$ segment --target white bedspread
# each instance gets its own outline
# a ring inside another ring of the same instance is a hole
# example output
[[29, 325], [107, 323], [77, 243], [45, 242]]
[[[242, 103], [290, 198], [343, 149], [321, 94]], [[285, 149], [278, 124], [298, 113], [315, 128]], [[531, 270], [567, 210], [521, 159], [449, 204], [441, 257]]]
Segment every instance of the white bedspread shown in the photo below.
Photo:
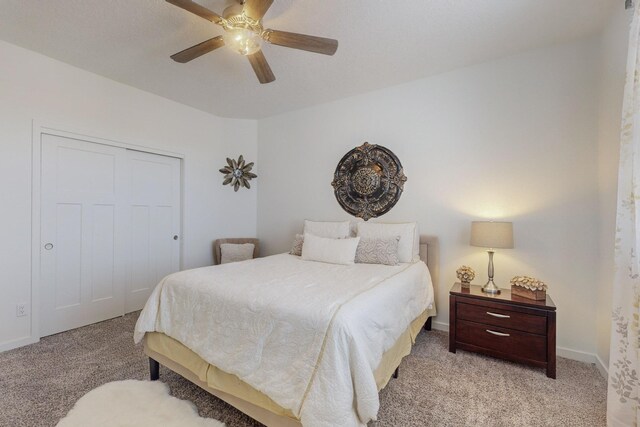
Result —
[[206, 361], [238, 377], [299, 417], [305, 427], [326, 426], [361, 426], [375, 418], [379, 407], [378, 391], [373, 374], [385, 353], [413, 320], [433, 303], [433, 289], [427, 267], [423, 262], [393, 266], [358, 264], [347, 266], [304, 261], [298, 257], [283, 254], [247, 261], [185, 271], [169, 275], [155, 288], [137, 322], [134, 338], [139, 343], [146, 332], [162, 332], [186, 345]]

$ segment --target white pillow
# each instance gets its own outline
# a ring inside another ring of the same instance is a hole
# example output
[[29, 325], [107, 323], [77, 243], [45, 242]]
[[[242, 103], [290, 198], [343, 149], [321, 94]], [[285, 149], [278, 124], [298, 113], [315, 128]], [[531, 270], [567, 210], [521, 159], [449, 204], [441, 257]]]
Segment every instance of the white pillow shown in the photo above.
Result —
[[350, 237], [350, 221], [330, 222], [325, 222], [305, 220], [303, 234], [312, 234], [319, 237], [330, 238], [336, 239]]
[[364, 222], [357, 224], [358, 236], [365, 238], [382, 238], [384, 239], [393, 238], [399, 235], [400, 239], [398, 246], [398, 258], [401, 263], [419, 261], [419, 235], [417, 223], [374, 223]]
[[356, 252], [360, 239], [359, 237], [351, 238], [335, 239], [319, 237], [312, 234], [304, 233], [304, 243], [302, 249], [302, 259], [304, 260], [346, 265], [354, 264]]
[[357, 236], [357, 224], [365, 221], [361, 218], [356, 218], [350, 221], [350, 237], [354, 237]]
[[248, 260], [253, 258], [254, 248], [254, 244], [250, 243], [240, 244], [236, 244], [224, 243], [220, 245], [221, 255], [221, 264], [241, 261]]

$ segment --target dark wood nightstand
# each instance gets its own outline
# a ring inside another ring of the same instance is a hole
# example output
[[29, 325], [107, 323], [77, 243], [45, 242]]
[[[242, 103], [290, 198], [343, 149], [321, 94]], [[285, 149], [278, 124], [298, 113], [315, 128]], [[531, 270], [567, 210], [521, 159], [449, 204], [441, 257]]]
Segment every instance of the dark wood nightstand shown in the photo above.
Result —
[[481, 292], [481, 286], [471, 285], [469, 289], [463, 289], [459, 282], [450, 289], [450, 332], [449, 351], [454, 353], [459, 349], [476, 352], [499, 358], [545, 368], [548, 377], [556, 379], [556, 307], [548, 294], [545, 301], [537, 301], [511, 295], [510, 289], [503, 289], [499, 295], [489, 295]]

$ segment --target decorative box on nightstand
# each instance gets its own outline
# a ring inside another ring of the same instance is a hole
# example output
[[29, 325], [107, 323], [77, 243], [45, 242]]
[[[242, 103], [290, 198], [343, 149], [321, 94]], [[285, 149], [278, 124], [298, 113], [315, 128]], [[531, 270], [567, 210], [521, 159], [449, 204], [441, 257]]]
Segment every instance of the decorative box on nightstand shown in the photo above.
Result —
[[509, 289], [502, 289], [500, 294], [492, 295], [483, 293], [480, 286], [471, 285], [469, 289], [464, 289], [457, 282], [450, 290], [450, 337], [449, 350], [454, 353], [459, 349], [476, 352], [507, 360], [545, 368], [547, 377], [556, 378], [556, 307], [548, 294], [545, 301], [536, 301], [513, 295]]

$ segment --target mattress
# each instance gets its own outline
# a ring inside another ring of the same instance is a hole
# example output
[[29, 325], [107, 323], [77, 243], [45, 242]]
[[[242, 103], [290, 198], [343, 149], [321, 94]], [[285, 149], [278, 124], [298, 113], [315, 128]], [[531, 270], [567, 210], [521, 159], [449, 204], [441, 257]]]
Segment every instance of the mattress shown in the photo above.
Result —
[[167, 276], [154, 290], [139, 318], [134, 336], [138, 342], [148, 332], [160, 332], [180, 342], [209, 364], [238, 378], [271, 399], [310, 427], [331, 425], [362, 426], [375, 417], [379, 408], [378, 385], [374, 373], [383, 356], [419, 316], [433, 305], [433, 289], [427, 266], [422, 262], [391, 266], [358, 264], [346, 266], [306, 261], [287, 253], [248, 261], [185, 271]]
[[[199, 384], [206, 384], [207, 388], [220, 391], [240, 399], [278, 416], [290, 418], [296, 420], [295, 416], [290, 410], [283, 408], [266, 395], [247, 384], [234, 375], [227, 373], [215, 366], [210, 364], [178, 341], [162, 333], [152, 332], [145, 335], [144, 342], [145, 353], [151, 357], [163, 360], [166, 364], [171, 365], [170, 361], [187, 370], [199, 379]], [[383, 389], [386, 385], [403, 358], [409, 354], [418, 334], [428, 318], [436, 315], [435, 309], [431, 309], [424, 312], [414, 320], [391, 348], [385, 352], [379, 365], [374, 373], [378, 390]], [[175, 365], [169, 367], [175, 369]]]

